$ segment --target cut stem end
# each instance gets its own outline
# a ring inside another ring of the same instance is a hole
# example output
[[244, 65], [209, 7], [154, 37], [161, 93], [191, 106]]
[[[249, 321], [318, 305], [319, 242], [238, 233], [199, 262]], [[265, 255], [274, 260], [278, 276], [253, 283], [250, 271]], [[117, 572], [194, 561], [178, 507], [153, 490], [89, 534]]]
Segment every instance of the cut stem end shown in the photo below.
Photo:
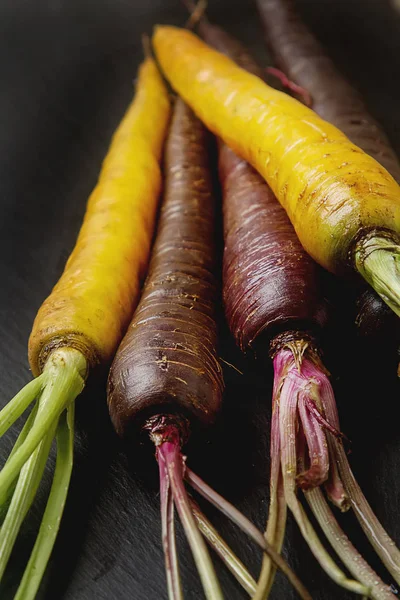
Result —
[[374, 289], [381, 297], [388, 306], [400, 317], [400, 245], [382, 235], [372, 235], [365, 238], [358, 242], [355, 252], [355, 264], [358, 271], [363, 277]]

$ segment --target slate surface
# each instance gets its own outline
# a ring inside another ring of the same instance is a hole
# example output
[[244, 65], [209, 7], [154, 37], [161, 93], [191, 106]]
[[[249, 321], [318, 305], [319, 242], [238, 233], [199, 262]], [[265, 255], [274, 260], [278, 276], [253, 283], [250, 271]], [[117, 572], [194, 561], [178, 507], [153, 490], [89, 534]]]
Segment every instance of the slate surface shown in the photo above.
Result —
[[[2, 0], [0, 7], [0, 373], [0, 401], [3, 405], [30, 377], [25, 348], [35, 312], [61, 272], [78, 230], [88, 196], [94, 184], [110, 138], [132, 94], [132, 82], [141, 54], [140, 34], [157, 22], [184, 24], [186, 15], [177, 0]], [[75, 468], [68, 502], [56, 548], [38, 597], [43, 600], [149, 600], [166, 598], [161, 548], [156, 472], [152, 456], [137, 448], [125, 449], [112, 432], [105, 407], [104, 382], [101, 378], [91, 383], [78, 403]], [[400, 543], [400, 436], [398, 431], [399, 391], [395, 375], [395, 357], [386, 360], [380, 347], [369, 351], [355, 345], [350, 333], [341, 328], [326, 357], [334, 377], [343, 429], [352, 439], [351, 463], [374, 509], [394, 538]], [[206, 439], [194, 441], [189, 451], [191, 465], [262, 528], [266, 514], [271, 375], [265, 360], [242, 359], [223, 328], [221, 356], [245, 371], [244, 377], [226, 367], [227, 392], [223, 417]], [[398, 108], [400, 61], [400, 18], [385, 0], [302, 0], [299, 5], [305, 18], [346, 73], [363, 92], [372, 112], [383, 122], [395, 146], [400, 152], [400, 112]], [[252, 3], [210, 0], [209, 16], [248, 43], [261, 60], [266, 61], [259, 27]], [[289, 520], [285, 553], [317, 599], [351, 598], [331, 583], [317, 566], [294, 524]], [[33, 540], [50, 481], [48, 471], [37, 501], [29, 515], [0, 591], [1, 599], [11, 599]], [[221, 517], [209, 510], [216, 525], [256, 574], [260, 559], [258, 551]], [[189, 553], [178, 528], [184, 588], [188, 599], [203, 598]], [[350, 514], [340, 520], [356, 544], [390, 583]], [[226, 598], [237, 600], [246, 597], [216, 560]], [[279, 575], [271, 599], [296, 598], [286, 581]], [[1, 459], [5, 459], [19, 428], [15, 428], [1, 441]]]

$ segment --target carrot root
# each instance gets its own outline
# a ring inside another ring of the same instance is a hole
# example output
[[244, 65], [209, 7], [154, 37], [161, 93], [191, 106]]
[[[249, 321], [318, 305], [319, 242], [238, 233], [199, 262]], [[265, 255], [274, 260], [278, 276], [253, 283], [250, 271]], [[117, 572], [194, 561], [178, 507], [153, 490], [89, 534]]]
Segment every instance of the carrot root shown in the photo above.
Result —
[[389, 307], [400, 317], [400, 245], [383, 236], [376, 235], [372, 235], [360, 241], [356, 247], [355, 256], [356, 268], [364, 278], [375, 290]]
[[[3, 409], [3, 433], [12, 424], [35, 397], [37, 401], [22, 430], [7, 461], [0, 472], [0, 516], [3, 521], [0, 533], [0, 581], [6, 567], [23, 521], [35, 497], [47, 460], [52, 442], [57, 432], [57, 440], [58, 452], [53, 484], [36, 542], [32, 554], [16, 597], [22, 600], [33, 598], [39, 586], [54, 543], [66, 498], [72, 466], [73, 438], [73, 407], [75, 399], [83, 388], [87, 370], [87, 362], [81, 353], [72, 349], [63, 348], [54, 351], [47, 361], [44, 371], [37, 379], [31, 382], [11, 401], [12, 407]], [[66, 422], [62, 413], [66, 408], [68, 413]], [[65, 431], [69, 431], [70, 436], [67, 440]]]
[[[343, 511], [352, 507], [371, 543], [391, 574], [395, 577], [399, 552], [378, 521], [367, 503], [352, 474], [343, 448], [337, 411], [333, 392], [327, 375], [321, 371], [317, 363], [304, 356], [299, 367], [290, 349], [284, 348], [274, 356], [275, 376], [273, 398], [273, 411], [271, 445], [271, 508], [277, 497], [279, 479], [276, 473], [276, 464], [280, 459], [280, 474], [283, 478], [284, 496], [283, 502], [289, 506], [313, 554], [330, 577], [345, 588], [377, 600], [393, 598], [392, 590], [385, 585], [352, 545], [340, 527], [328, 505], [322, 490], [323, 486], [329, 499]], [[295, 494], [298, 487], [302, 488], [312, 511], [331, 546], [356, 580], [349, 579], [339, 568], [326, 551]], [[263, 598], [271, 583], [270, 567], [264, 563], [260, 579], [257, 600]], [[269, 518], [267, 533], [274, 530], [278, 510], [276, 506]]]

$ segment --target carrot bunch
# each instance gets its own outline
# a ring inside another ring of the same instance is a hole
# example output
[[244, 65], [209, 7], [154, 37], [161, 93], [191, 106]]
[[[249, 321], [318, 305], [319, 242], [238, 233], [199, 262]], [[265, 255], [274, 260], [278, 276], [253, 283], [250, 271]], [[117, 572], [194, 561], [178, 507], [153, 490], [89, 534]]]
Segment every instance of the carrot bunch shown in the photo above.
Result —
[[[198, 13], [195, 19], [205, 43], [188, 30], [158, 26], [153, 45], [164, 74], [181, 97], [175, 100], [169, 133], [170, 99], [153, 58], [147, 57], [140, 69], [135, 98], [116, 132], [89, 203], [79, 237], [59, 281], [38, 312], [29, 342], [29, 360], [35, 377], [0, 413], [0, 435], [34, 402], [34, 406], [0, 475], [0, 502], [4, 519], [0, 532], [0, 578], [4, 573], [13, 545], [39, 485], [54, 436], [58, 449], [54, 480], [38, 537], [16, 598], [34, 598], [55, 541], [72, 471], [74, 401], [84, 387], [89, 370], [112, 363], [108, 381], [108, 408], [116, 432], [131, 441], [145, 431], [151, 439], [159, 467], [161, 526], [169, 600], [183, 599], [175, 536], [175, 510], [179, 514], [207, 599], [219, 600], [224, 597], [204, 540], [208, 541], [248, 594], [259, 600], [268, 596], [277, 567], [286, 574], [302, 599], [311, 596], [280, 555], [289, 507], [314, 555], [332, 579], [350, 591], [379, 600], [389, 600], [394, 595], [347, 539], [326, 500], [343, 511], [352, 507], [379, 557], [400, 584], [400, 553], [369, 507], [353, 475], [344, 450], [333, 390], [322, 357], [322, 333], [330, 318], [330, 308], [321, 291], [320, 268], [370, 284], [358, 306], [376, 307], [383, 314], [381, 298], [391, 315], [400, 316], [400, 187], [400, 166], [386, 138], [350, 85], [343, 81], [329, 60], [312, 60], [321, 49], [294, 16], [288, 0], [258, 0], [277, 65], [289, 74], [292, 89], [309, 95], [315, 110], [264, 83], [262, 72], [244, 47]], [[190, 469], [183, 451], [191, 431], [212, 425], [220, 413], [224, 384], [218, 353], [217, 307], [220, 295], [218, 265], [215, 247], [217, 203], [210, 159], [210, 136], [206, 127], [217, 136], [219, 177], [223, 199], [224, 249], [222, 294], [229, 328], [242, 351], [256, 347], [273, 362], [270, 511], [265, 535]], [[261, 549], [264, 559], [258, 584], [214, 528], [191, 495], [196, 491], [239, 526]], [[351, 575], [345, 573], [327, 552], [297, 495], [300, 488], [331, 546]], [[149, 258], [162, 182], [161, 158], [165, 139], [164, 191], [150, 262]], [[364, 308], [357, 319], [360, 324], [368, 313]]]

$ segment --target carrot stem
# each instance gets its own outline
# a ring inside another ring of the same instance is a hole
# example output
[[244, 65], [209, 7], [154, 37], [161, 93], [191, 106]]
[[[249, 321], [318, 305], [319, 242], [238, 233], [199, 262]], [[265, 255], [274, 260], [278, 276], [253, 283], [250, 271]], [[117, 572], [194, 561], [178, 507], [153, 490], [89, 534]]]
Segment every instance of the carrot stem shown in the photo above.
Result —
[[[270, 501], [268, 519], [265, 534], [266, 539], [277, 552], [281, 553], [285, 534], [287, 515], [287, 507], [284, 495], [283, 481], [280, 466], [280, 448], [279, 425], [279, 410], [275, 407], [273, 410], [271, 426], [271, 463], [270, 486]], [[268, 555], [264, 554], [261, 570], [257, 586], [257, 591], [252, 600], [263, 600], [268, 597], [276, 572], [276, 568], [270, 559]]]
[[29, 561], [14, 600], [34, 600], [45, 570], [56, 539], [67, 496], [73, 465], [74, 419], [75, 406], [72, 401], [67, 408], [66, 414], [61, 415], [56, 435], [57, 443], [57, 458], [52, 485], [38, 535]]
[[356, 246], [355, 257], [356, 268], [364, 278], [375, 290], [389, 307], [400, 317], [400, 246], [389, 239], [378, 235], [372, 235], [361, 240]]
[[173, 496], [170, 487], [167, 468], [163, 460], [159, 460], [160, 487], [160, 503], [162, 531], [162, 541], [164, 553], [168, 595], [170, 600], [183, 600], [183, 595], [180, 579], [174, 527], [174, 507]]
[[44, 387], [40, 397], [37, 414], [33, 424], [26, 438], [0, 472], [0, 500], [3, 500], [9, 487], [17, 476], [22, 467], [46, 435], [67, 405], [74, 400], [83, 389], [87, 368], [87, 361], [81, 353], [73, 349], [64, 348], [54, 351], [47, 361], [44, 371]]
[[312, 598], [302, 583], [280, 555], [271, 546], [264, 536], [241, 512], [214, 490], [192, 471], [186, 467], [186, 479], [194, 489], [224, 514], [241, 529], [266, 553], [267, 553], [275, 565], [284, 573], [298, 593], [301, 598], [310, 599]]
[[[371, 544], [387, 569], [400, 585], [400, 551], [383, 527], [372, 510], [354, 476], [350, 466], [341, 440], [334, 436], [328, 436], [328, 444], [332, 449], [332, 455], [336, 459], [331, 462], [337, 470], [336, 479], [340, 478], [341, 485], [336, 481], [332, 481], [333, 486], [326, 487], [331, 500], [333, 493], [339, 502], [334, 502], [344, 511], [351, 506], [363, 530]], [[324, 396], [326, 417], [335, 429], [339, 429], [339, 419], [332, 389], [326, 382], [322, 391]], [[344, 495], [344, 506], [340, 504], [340, 497]]]
[[239, 558], [234, 553], [212, 524], [207, 518], [194, 500], [190, 498], [193, 513], [200, 530], [210, 545], [226, 566], [243, 588], [252, 598], [255, 593], [257, 585], [255, 581]]
[[43, 388], [44, 382], [44, 374], [42, 374], [28, 383], [23, 389], [19, 391], [13, 399], [9, 401], [6, 405], [0, 412], [0, 438], [9, 428], [22, 414], [39, 394]]
[[348, 569], [369, 591], [367, 597], [377, 600], [393, 600], [394, 596], [389, 586], [385, 585], [384, 583], [373, 570], [354, 547], [342, 530], [329, 507], [321, 491], [318, 487], [304, 492], [312, 511], [329, 542], [332, 547], [338, 555], [343, 563]]
[[[38, 404], [36, 403], [32, 409], [17, 439], [7, 460], [8, 462], [24, 441], [28, 433], [31, 428], [35, 418], [37, 412]], [[2, 524], [4, 520], [6, 514], [18, 480], [15, 480], [8, 489], [7, 494], [0, 506], [0, 524]]]
[[51, 445], [55, 430], [55, 425], [49, 432], [37, 447], [23, 466], [19, 475], [6, 516], [2, 525], [0, 533], [0, 581], [2, 578], [22, 523], [34, 499], [50, 450]]
[[223, 600], [223, 597], [218, 580], [205, 543], [194, 518], [189, 499], [183, 481], [183, 458], [181, 453], [179, 444], [175, 441], [164, 441], [157, 449], [159, 460], [163, 460], [165, 463], [176, 507], [178, 512], [197, 567], [207, 600]]
[[[296, 496], [298, 480], [298, 448], [300, 441], [305, 447], [306, 439], [303, 432], [298, 429], [299, 422], [298, 409], [299, 403], [304, 403], [304, 396], [309, 395], [321, 411], [325, 409], [325, 391], [324, 384], [329, 385], [327, 378], [313, 362], [303, 357], [299, 368], [292, 350], [285, 348], [277, 353], [274, 359], [275, 380], [274, 385], [274, 411], [279, 413], [279, 426], [281, 471], [283, 479], [285, 499], [299, 527], [304, 538], [313, 554], [327, 574], [339, 585], [356, 593], [368, 595], [368, 589], [362, 583], [348, 578], [344, 572], [340, 569], [324, 547]], [[320, 460], [326, 460], [322, 455]]]

